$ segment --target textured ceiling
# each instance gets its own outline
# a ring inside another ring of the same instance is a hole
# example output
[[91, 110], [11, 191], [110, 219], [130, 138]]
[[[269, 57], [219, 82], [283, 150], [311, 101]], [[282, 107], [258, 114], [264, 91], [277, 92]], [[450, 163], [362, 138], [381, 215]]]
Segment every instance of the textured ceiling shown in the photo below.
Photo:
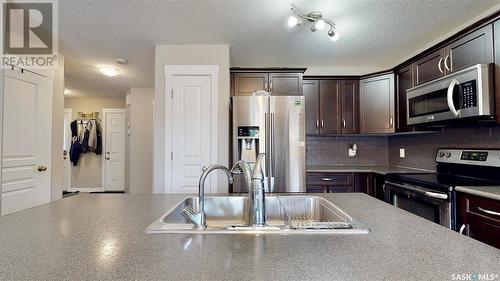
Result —
[[[158, 44], [226, 44], [230, 45], [231, 65], [246, 67], [282, 66], [297, 67], [316, 67], [323, 70], [336, 69], [336, 73], [362, 72], [385, 69], [393, 66], [425, 46], [488, 10], [499, 6], [497, 0], [350, 0], [315, 1], [311, 0], [285, 1], [262, 0], [258, 1], [243, 0], [163, 1], [64, 0], [59, 2], [59, 27], [60, 49], [66, 58], [66, 86], [76, 94], [81, 93], [97, 96], [120, 96], [130, 87], [152, 87], [154, 83], [154, 46]], [[305, 12], [321, 10], [325, 17], [334, 20], [341, 37], [335, 44], [329, 40], [325, 30], [314, 33], [309, 31], [309, 24], [291, 28], [285, 24], [290, 13], [289, 8], [292, 3]], [[116, 57], [126, 57], [130, 64], [119, 67], [123, 75], [108, 79], [96, 71], [95, 64], [113, 64]]]

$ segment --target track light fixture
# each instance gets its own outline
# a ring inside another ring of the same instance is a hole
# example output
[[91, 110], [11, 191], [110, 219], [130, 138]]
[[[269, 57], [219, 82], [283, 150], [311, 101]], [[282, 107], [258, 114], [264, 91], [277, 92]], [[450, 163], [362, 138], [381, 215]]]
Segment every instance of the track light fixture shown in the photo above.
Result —
[[291, 12], [294, 14], [289, 17], [288, 22], [288, 27], [293, 27], [302, 24], [302, 20], [312, 23], [311, 30], [313, 32], [324, 29], [328, 24], [329, 28], [327, 33], [331, 40], [334, 41], [338, 40], [339, 34], [336, 30], [335, 23], [328, 19], [324, 19], [322, 13], [317, 11], [314, 11], [307, 14], [300, 12], [296, 7], [292, 5], [291, 8]]

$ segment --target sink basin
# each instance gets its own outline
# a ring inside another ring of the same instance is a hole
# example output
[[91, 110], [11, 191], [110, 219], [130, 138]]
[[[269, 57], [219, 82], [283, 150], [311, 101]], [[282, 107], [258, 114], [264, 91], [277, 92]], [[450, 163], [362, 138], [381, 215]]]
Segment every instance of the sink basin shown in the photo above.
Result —
[[368, 228], [353, 219], [347, 214], [329, 201], [320, 197], [308, 195], [266, 195], [266, 202], [267, 226], [261, 227], [253, 227], [248, 225], [249, 219], [249, 200], [247, 196], [219, 196], [205, 197], [205, 209], [207, 220], [207, 229], [198, 231], [182, 214], [182, 210], [189, 206], [195, 211], [199, 211], [199, 204], [198, 197], [187, 197], [146, 229], [146, 233], [181, 233], [204, 234], [227, 234], [250, 233], [291, 234], [366, 234], [370, 232]]

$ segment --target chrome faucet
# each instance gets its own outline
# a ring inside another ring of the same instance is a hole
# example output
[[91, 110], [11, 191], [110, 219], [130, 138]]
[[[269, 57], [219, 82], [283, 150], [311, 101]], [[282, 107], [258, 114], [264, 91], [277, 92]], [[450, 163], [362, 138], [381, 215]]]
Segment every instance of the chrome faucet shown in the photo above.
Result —
[[194, 224], [197, 229], [205, 229], [207, 225], [206, 223], [205, 202], [205, 190], [204, 186], [205, 180], [209, 173], [215, 170], [219, 169], [225, 172], [228, 178], [229, 183], [232, 184], [234, 180], [233, 176], [230, 170], [222, 165], [213, 164], [203, 168], [203, 172], [199, 180], [199, 204], [200, 208], [198, 212], [194, 212], [194, 210], [189, 206], [182, 210], [182, 214]]
[[206, 178], [210, 172], [219, 169], [224, 171], [228, 177], [228, 180], [231, 185], [234, 181], [233, 174], [239, 175], [243, 174], [249, 192], [250, 206], [250, 226], [266, 226], [265, 200], [264, 176], [262, 172], [262, 164], [265, 154], [263, 153], [258, 155], [253, 171], [252, 170], [247, 162], [241, 160], [235, 163], [231, 170], [221, 165], [214, 164], [203, 168], [203, 172], [199, 181], [199, 204], [200, 208], [198, 212], [196, 212], [189, 206], [182, 210], [182, 214], [194, 224], [196, 228], [202, 230], [206, 228], [205, 197], [204, 183]]

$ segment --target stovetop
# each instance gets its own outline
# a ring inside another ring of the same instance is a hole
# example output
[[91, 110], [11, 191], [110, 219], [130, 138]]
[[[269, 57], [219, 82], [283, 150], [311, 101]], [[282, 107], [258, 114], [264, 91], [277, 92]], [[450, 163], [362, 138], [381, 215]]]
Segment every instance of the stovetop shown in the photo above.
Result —
[[392, 181], [390, 180], [402, 183], [402, 182], [420, 186], [438, 190], [445, 190], [452, 191], [457, 186], [500, 186], [500, 181], [495, 180], [478, 178], [458, 175], [445, 175], [434, 173], [423, 174], [391, 174], [387, 175], [387, 180]]

